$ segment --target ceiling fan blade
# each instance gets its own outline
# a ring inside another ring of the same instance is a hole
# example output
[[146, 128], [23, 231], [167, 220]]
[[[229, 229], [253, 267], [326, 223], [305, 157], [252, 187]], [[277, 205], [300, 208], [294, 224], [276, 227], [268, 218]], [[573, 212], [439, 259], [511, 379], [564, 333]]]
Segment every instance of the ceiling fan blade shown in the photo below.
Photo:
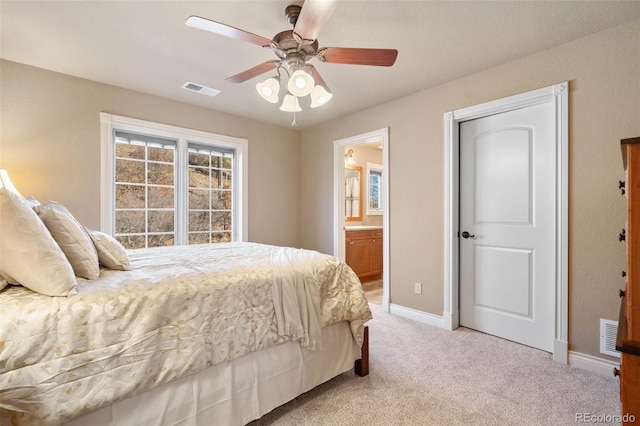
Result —
[[267, 72], [276, 68], [277, 61], [267, 61], [233, 76], [226, 78], [226, 80], [232, 83], [241, 83], [251, 79], [257, 76]]
[[396, 49], [355, 48], [327, 47], [322, 56], [323, 60], [329, 63], [354, 64], [359, 65], [390, 66], [394, 64], [398, 54]]
[[293, 31], [305, 40], [316, 40], [319, 33], [322, 28], [326, 23], [337, 6], [337, 0], [305, 0]]
[[185, 22], [188, 26], [208, 31], [229, 37], [255, 44], [262, 47], [270, 45], [271, 40], [267, 38], [230, 26], [200, 17], [196, 16], [190, 16]]

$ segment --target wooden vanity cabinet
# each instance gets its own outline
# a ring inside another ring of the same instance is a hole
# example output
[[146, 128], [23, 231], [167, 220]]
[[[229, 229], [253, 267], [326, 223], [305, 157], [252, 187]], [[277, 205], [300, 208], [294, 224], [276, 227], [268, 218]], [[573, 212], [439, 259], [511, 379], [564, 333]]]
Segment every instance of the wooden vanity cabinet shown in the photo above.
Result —
[[618, 238], [627, 245], [627, 269], [624, 274], [626, 281], [625, 291], [620, 293], [622, 298], [616, 343], [616, 349], [621, 352], [621, 358], [620, 369], [613, 372], [620, 377], [620, 394], [623, 425], [631, 424], [640, 419], [640, 137], [622, 140], [622, 154], [626, 175], [625, 182], [620, 182], [620, 188], [627, 198], [627, 218], [626, 227]]
[[383, 267], [383, 250], [382, 229], [376, 229], [374, 230], [356, 230], [346, 231], [345, 239], [346, 243], [346, 263], [351, 267], [361, 280], [372, 280], [381, 278]]

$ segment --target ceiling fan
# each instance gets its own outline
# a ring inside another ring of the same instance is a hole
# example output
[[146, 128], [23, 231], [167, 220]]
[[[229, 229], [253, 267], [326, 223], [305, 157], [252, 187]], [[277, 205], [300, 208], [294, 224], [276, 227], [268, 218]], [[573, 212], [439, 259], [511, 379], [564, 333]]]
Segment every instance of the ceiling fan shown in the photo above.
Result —
[[331, 63], [382, 66], [391, 67], [397, 58], [398, 50], [392, 49], [330, 47], [319, 47], [317, 36], [337, 6], [337, 0], [306, 0], [303, 5], [291, 4], [285, 8], [285, 16], [294, 29], [280, 32], [270, 39], [224, 24], [197, 16], [190, 16], [185, 22], [189, 26], [248, 42], [259, 46], [272, 49], [278, 59], [267, 61], [226, 79], [233, 83], [241, 83], [275, 69], [279, 74], [256, 85], [258, 92], [265, 100], [277, 104], [280, 87], [280, 72], [284, 71], [288, 75], [287, 92], [280, 110], [292, 112], [301, 111], [298, 100], [299, 97], [311, 95], [311, 108], [318, 107], [331, 99], [332, 93], [314, 66], [307, 63], [310, 59], [317, 59], [322, 62]]

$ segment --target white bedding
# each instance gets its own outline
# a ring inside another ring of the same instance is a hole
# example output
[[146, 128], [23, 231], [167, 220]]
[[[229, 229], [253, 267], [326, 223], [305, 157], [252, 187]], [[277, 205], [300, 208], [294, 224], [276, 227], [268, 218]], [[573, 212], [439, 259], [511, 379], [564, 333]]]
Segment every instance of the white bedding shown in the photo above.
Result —
[[23, 412], [14, 416], [14, 422], [57, 424], [86, 412], [226, 361], [291, 340], [300, 340], [302, 346], [318, 350], [321, 345], [317, 335], [320, 327], [347, 320], [358, 345], [362, 343], [362, 326], [371, 316], [360, 282], [351, 269], [336, 258], [311, 251], [249, 243], [229, 243], [212, 245], [164, 247], [129, 251], [132, 271], [101, 271], [100, 279], [80, 282], [76, 296], [54, 298], [37, 294], [21, 287], [9, 286], [0, 292], [0, 340], [5, 344], [0, 350], [0, 408]]

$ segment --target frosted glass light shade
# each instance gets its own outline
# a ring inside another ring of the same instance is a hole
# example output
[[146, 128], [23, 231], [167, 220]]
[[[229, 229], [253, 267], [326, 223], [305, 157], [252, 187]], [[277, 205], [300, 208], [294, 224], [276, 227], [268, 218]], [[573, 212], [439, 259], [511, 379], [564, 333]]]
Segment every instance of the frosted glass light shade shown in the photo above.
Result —
[[311, 108], [316, 108], [328, 102], [332, 97], [332, 93], [327, 91], [324, 87], [320, 85], [316, 85], [310, 94], [311, 98]]
[[286, 94], [284, 98], [283, 102], [279, 109], [286, 112], [298, 112], [302, 110], [299, 104], [297, 97], [294, 96], [290, 94]]
[[279, 81], [275, 77], [270, 77], [263, 82], [256, 84], [256, 89], [262, 98], [271, 103], [278, 103], [278, 94], [280, 87]]
[[353, 157], [352, 150], [350, 150], [350, 153], [346, 156], [345, 163], [347, 165], [351, 165], [351, 166], [356, 164], [355, 160]]
[[291, 76], [288, 82], [287, 87], [290, 93], [298, 97], [305, 96], [311, 93], [315, 85], [315, 82], [312, 76], [303, 70], [296, 70]]
[[0, 169], [0, 188], [4, 187], [5, 188], [9, 191], [10, 191], [19, 195], [22, 197], [22, 196], [10, 179], [8, 174], [6, 170], [2, 169]]

